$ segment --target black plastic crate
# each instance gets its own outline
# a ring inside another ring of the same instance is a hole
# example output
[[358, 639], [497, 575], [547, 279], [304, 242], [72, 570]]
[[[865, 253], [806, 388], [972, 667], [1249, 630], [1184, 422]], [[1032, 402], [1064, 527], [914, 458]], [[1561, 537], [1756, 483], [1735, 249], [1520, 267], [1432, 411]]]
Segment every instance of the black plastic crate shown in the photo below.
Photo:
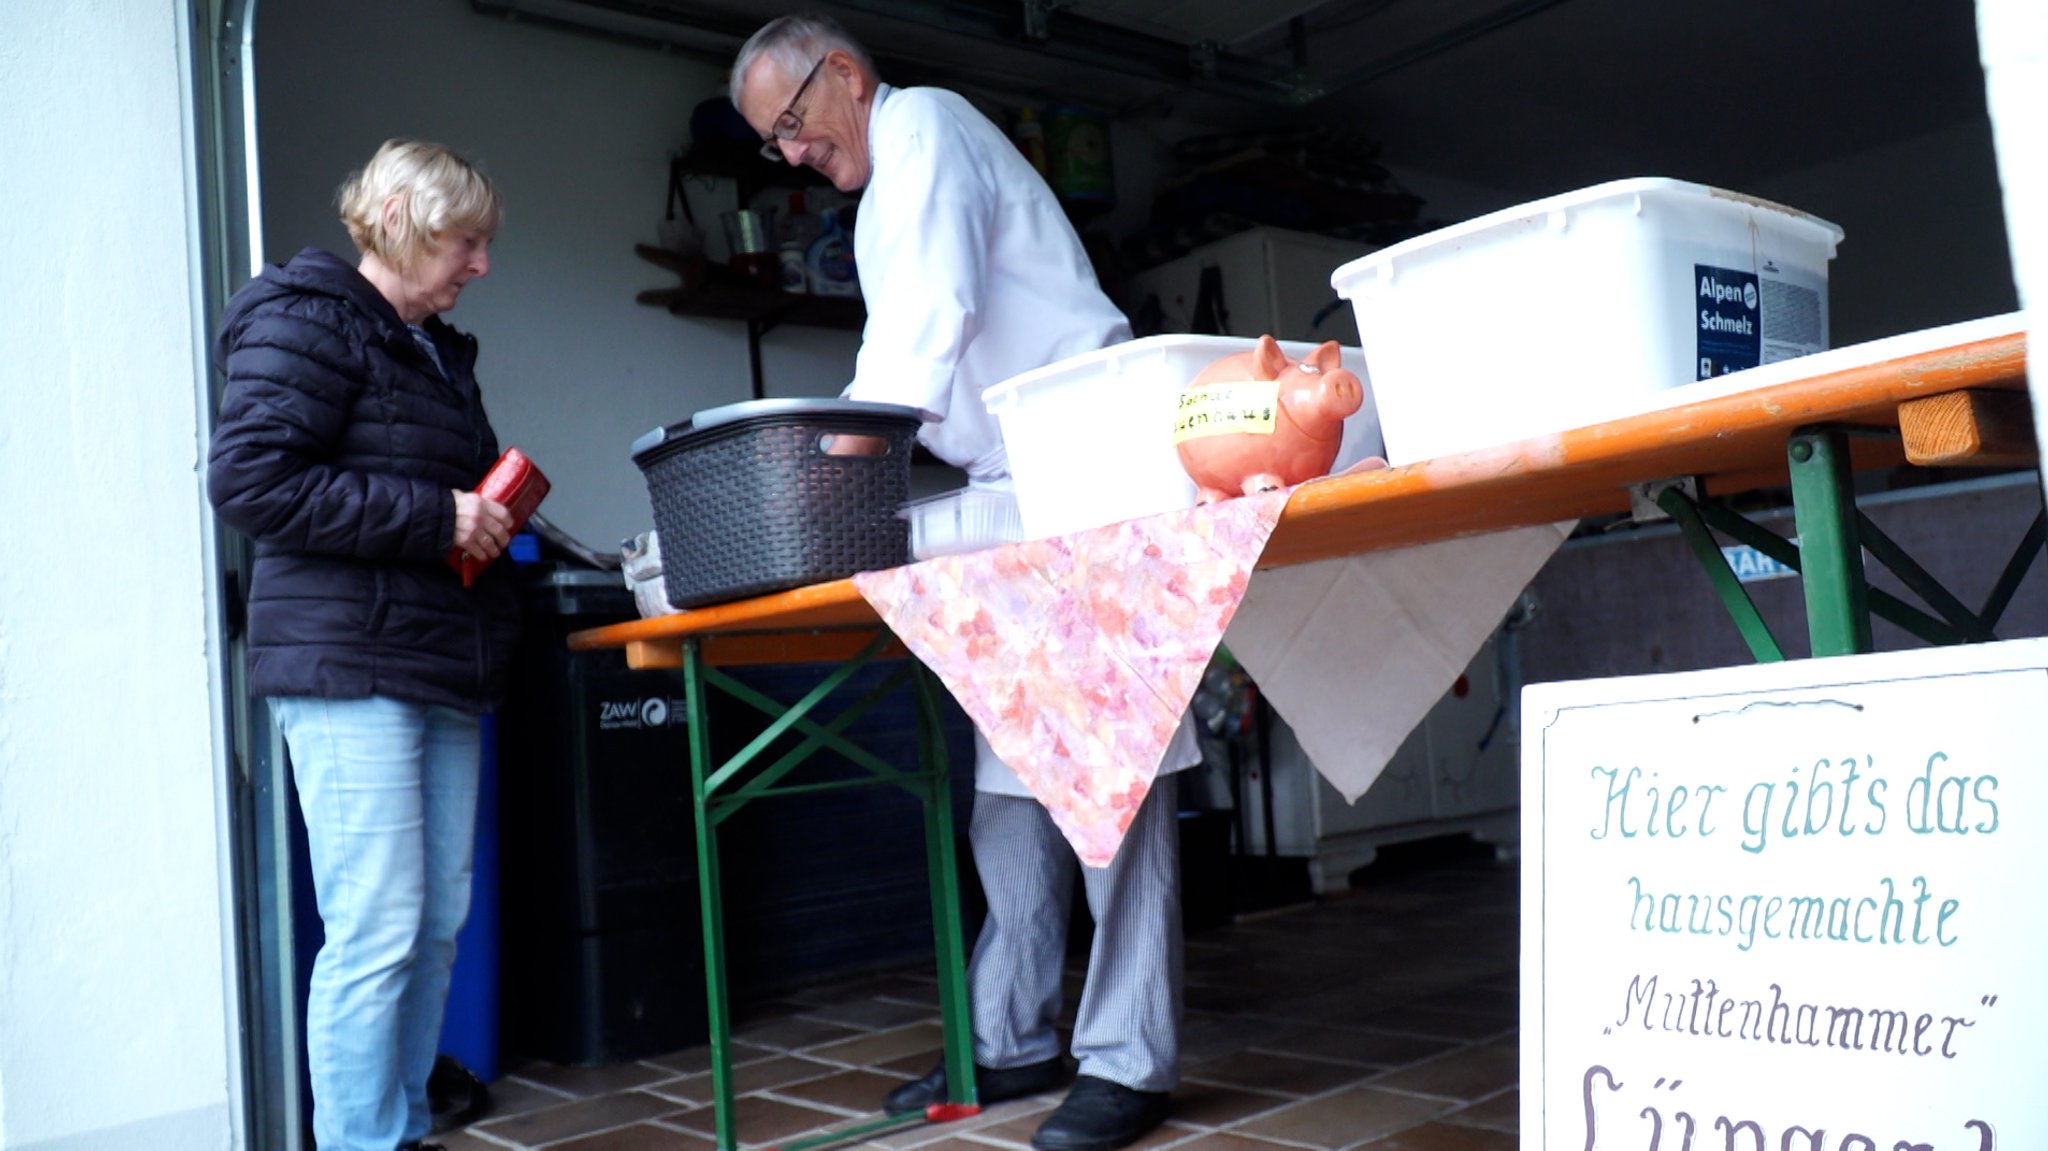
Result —
[[[922, 412], [905, 407], [848, 400], [752, 400], [702, 412], [687, 422], [651, 432], [635, 442], [631, 457], [647, 479], [663, 560], [664, 584], [669, 603], [680, 608], [734, 600], [909, 563], [908, 526], [896, 513], [909, 497], [911, 455]], [[826, 449], [830, 436], [872, 437], [884, 446], [879, 455], [833, 454]]]

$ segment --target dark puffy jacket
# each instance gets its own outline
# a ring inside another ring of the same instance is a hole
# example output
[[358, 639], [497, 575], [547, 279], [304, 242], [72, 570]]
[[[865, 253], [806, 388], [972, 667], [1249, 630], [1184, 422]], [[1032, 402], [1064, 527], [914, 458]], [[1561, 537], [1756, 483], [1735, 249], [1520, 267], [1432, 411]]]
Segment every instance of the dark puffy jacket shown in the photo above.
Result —
[[256, 556], [248, 609], [248, 678], [251, 694], [359, 698], [376, 695], [482, 713], [501, 699], [518, 628], [518, 608], [508, 561], [493, 563], [469, 590], [445, 561], [454, 532], [454, 489], [473, 489], [499, 454], [474, 377], [476, 341], [432, 317], [425, 323], [449, 376], [440, 375], [391, 305], [351, 266], [323, 251], [308, 248], [283, 267], [270, 266], [230, 301], [216, 350], [228, 383], [209, 457], [208, 492], [222, 520], [255, 540]]

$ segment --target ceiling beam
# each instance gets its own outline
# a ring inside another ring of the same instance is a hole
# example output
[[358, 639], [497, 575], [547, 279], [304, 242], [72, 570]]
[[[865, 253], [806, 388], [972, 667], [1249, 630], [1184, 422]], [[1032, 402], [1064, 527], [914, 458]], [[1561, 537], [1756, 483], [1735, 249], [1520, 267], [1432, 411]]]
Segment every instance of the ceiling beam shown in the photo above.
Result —
[[[1192, 42], [1146, 33], [1075, 13], [1073, 0], [828, 0], [826, 6], [872, 18], [911, 24], [949, 36], [1005, 45], [1021, 53], [1214, 96], [1282, 107], [1302, 107], [1437, 56], [1566, 2], [1562, 0], [1513, 0], [1479, 16], [1346, 71], [1319, 80], [1306, 66], [1306, 48], [1314, 30], [1298, 16], [1288, 27], [1289, 64], [1279, 65], [1230, 51], [1211, 41]], [[729, 64], [739, 45], [761, 25], [759, 15], [669, 0], [470, 0], [479, 13], [595, 32], [658, 46], [717, 63]], [[913, 49], [895, 54], [908, 66], [958, 71], [960, 61]]]
[[580, 32], [589, 32], [729, 66], [745, 39], [763, 22], [756, 18], [702, 10], [687, 10], [661, 3], [635, 3], [631, 0], [471, 0], [471, 8], [480, 14]]
[[1069, 63], [1129, 75], [1140, 75], [1165, 84], [1261, 102], [1295, 106], [1316, 97], [1297, 71], [1224, 51], [1214, 45], [1200, 45], [1144, 33], [1072, 13], [1071, 5], [1053, 0], [832, 0], [833, 6], [978, 40], [1000, 42]]
[[1333, 77], [1323, 87], [1318, 96], [1334, 95], [1366, 84], [1407, 67], [1445, 54], [1464, 44], [1507, 28], [1523, 20], [1566, 2], [1566, 0], [1513, 0], [1503, 6]]

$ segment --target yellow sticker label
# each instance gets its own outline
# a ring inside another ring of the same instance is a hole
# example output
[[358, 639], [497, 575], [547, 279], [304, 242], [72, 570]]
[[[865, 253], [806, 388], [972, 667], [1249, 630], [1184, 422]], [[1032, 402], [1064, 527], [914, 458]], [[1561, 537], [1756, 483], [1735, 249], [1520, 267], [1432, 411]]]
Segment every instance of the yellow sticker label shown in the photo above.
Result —
[[1174, 430], [1175, 444], [1210, 436], [1230, 434], [1270, 435], [1274, 433], [1280, 385], [1277, 381], [1216, 381], [1190, 387], [1180, 395]]

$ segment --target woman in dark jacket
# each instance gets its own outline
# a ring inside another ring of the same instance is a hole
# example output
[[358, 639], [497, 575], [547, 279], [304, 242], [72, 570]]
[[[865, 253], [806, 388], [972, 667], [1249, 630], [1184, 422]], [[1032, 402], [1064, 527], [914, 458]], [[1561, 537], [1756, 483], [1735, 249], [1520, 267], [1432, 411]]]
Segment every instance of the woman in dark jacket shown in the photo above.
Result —
[[431, 1125], [427, 1093], [459, 929], [467, 913], [479, 766], [479, 716], [500, 700], [518, 621], [507, 565], [493, 563], [469, 589], [446, 561], [452, 548], [488, 562], [507, 546], [511, 524], [507, 509], [472, 492], [499, 453], [473, 374], [477, 342], [439, 320], [469, 280], [486, 275], [501, 204], [488, 178], [442, 146], [394, 139], [340, 189], [341, 216], [361, 256], [355, 268], [317, 248], [266, 269], [231, 300], [217, 347], [228, 384], [209, 459], [208, 492], [223, 521], [256, 541], [248, 617], [248, 690], [265, 699], [291, 753], [325, 939], [314, 966], [306, 1021], [317, 1142], [322, 1151], [383, 1151], [417, 1147]]

